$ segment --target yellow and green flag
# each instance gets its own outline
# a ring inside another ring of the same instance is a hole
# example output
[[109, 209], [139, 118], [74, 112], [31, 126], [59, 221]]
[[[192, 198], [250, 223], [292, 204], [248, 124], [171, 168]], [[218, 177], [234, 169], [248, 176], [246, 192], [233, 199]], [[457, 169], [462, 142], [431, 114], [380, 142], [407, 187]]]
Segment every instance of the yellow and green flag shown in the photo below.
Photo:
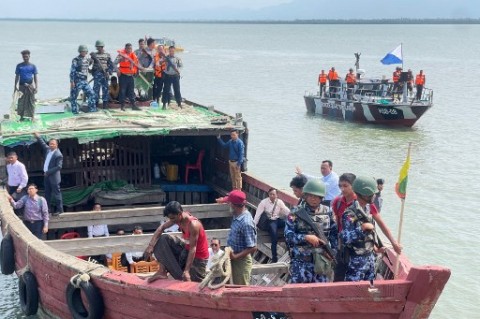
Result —
[[410, 165], [410, 155], [408, 155], [400, 171], [399, 177], [398, 181], [395, 186], [395, 190], [399, 198], [404, 199], [405, 199], [406, 195], [407, 184], [408, 178], [408, 173]]

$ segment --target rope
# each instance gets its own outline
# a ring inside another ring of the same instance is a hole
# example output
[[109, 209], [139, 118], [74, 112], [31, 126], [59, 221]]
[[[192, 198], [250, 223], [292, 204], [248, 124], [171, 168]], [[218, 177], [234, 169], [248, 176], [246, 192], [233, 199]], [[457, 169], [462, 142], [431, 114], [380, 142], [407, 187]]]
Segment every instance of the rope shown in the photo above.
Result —
[[[221, 258], [215, 261], [210, 269], [210, 271], [200, 284], [200, 289], [203, 289], [208, 286], [212, 290], [218, 289], [224, 286], [230, 280], [231, 276], [231, 262], [230, 258], [231, 248], [226, 246], [224, 254]], [[214, 283], [218, 279], [223, 278], [219, 283], [215, 284]]]
[[80, 284], [83, 282], [87, 282], [90, 281], [90, 276], [86, 273], [82, 273], [72, 276], [70, 279], [70, 283], [76, 288], [80, 288]]

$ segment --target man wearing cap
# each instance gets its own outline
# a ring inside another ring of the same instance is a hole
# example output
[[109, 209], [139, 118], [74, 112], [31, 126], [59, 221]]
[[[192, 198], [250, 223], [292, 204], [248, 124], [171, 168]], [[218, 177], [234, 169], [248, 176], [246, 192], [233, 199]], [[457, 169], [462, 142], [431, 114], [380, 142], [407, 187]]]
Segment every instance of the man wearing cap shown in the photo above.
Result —
[[252, 254], [256, 251], [257, 239], [256, 227], [251, 214], [246, 208], [246, 194], [239, 190], [233, 190], [228, 196], [223, 198], [223, 201], [229, 203], [233, 214], [233, 219], [227, 241], [227, 245], [231, 247], [232, 250], [230, 255], [232, 268], [232, 276], [233, 284], [240, 285], [249, 285], [250, 281], [252, 266]]
[[95, 103], [95, 93], [89, 85], [87, 81], [87, 78], [89, 70], [89, 65], [92, 63], [90, 57], [87, 56], [88, 50], [87, 45], [80, 45], [78, 49], [79, 55], [73, 59], [70, 71], [70, 85], [71, 89], [70, 94], [70, 99], [72, 111], [73, 114], [79, 114], [78, 107], [77, 98], [80, 90], [82, 90], [86, 96], [87, 104], [88, 102], [89, 112], [96, 112], [97, 110]]
[[233, 130], [230, 135], [231, 139], [225, 143], [219, 134], [217, 137], [218, 143], [223, 148], [228, 147], [229, 151], [229, 160], [230, 176], [232, 184], [232, 190], [242, 190], [242, 185], [241, 166], [244, 160], [244, 143], [239, 137], [238, 130]]
[[95, 93], [95, 102], [97, 107], [100, 99], [100, 88], [102, 91], [102, 95], [103, 109], [106, 109], [108, 106], [109, 94], [108, 79], [113, 74], [114, 68], [112, 60], [110, 54], [104, 51], [104, 42], [98, 39], [95, 44], [97, 51], [96, 53], [92, 52], [90, 55], [93, 61], [92, 74], [94, 79], [93, 90]]

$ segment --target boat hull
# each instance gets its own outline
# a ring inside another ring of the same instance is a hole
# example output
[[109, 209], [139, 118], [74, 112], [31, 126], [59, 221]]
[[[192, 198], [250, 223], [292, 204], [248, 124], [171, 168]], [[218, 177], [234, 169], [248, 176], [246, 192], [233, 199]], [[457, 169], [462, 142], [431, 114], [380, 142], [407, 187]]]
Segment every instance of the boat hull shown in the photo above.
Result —
[[[276, 313], [271, 318], [311, 319], [316, 318], [338, 319], [355, 318], [377, 318], [382, 319], [403, 318], [427, 318], [441, 293], [450, 275], [450, 270], [437, 266], [413, 267], [404, 256], [400, 256], [399, 274], [397, 280], [377, 280], [373, 289], [368, 282], [344, 282], [321, 284], [288, 284], [281, 287], [249, 286], [229, 286], [216, 290], [207, 289], [200, 291], [197, 283], [168, 280], [162, 280], [149, 284], [135, 275], [112, 270], [85, 261], [58, 251], [33, 236], [14, 213], [6, 199], [5, 191], [0, 191], [0, 203], [2, 227], [3, 234], [10, 233], [13, 239], [17, 273], [27, 265], [38, 281], [40, 306], [45, 313], [54, 318], [66, 318], [71, 317], [66, 301], [65, 292], [71, 277], [79, 273], [89, 273], [93, 285], [99, 289], [105, 308], [104, 318], [157, 318], [222, 319], [227, 317], [237, 319], [262, 318], [260, 312]], [[243, 174], [245, 189], [250, 197], [267, 191], [270, 186], [248, 174]], [[396, 260], [395, 254], [389, 249], [388, 254], [394, 265]], [[295, 202], [290, 195], [287, 202]], [[288, 197], [283, 192], [280, 197]]]
[[335, 119], [344, 121], [371, 124], [377, 124], [389, 126], [399, 126], [410, 127], [414, 125], [420, 118], [432, 105], [431, 103], [395, 103], [385, 104], [366, 101], [350, 101], [339, 99], [323, 97], [323, 99], [317, 95], [304, 95], [307, 112], [310, 114], [318, 114], [331, 119]]

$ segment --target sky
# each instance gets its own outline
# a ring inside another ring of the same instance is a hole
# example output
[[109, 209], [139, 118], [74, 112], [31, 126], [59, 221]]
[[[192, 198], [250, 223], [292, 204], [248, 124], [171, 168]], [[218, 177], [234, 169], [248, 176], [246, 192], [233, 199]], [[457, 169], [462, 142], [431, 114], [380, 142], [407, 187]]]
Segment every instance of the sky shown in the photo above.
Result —
[[83, 0], [79, 1], [59, 0], [30, 0], [14, 1], [0, 0], [0, 18], [69, 19], [148, 20], [284, 20], [307, 19], [348, 19], [417, 18], [480, 18], [480, 6], [477, 0], [369, 0], [239, 0], [232, 1], [222, 0], [205, 0], [199, 1], [177, 0], [173, 1], [137, 0], [133, 1], [121, 0]]

